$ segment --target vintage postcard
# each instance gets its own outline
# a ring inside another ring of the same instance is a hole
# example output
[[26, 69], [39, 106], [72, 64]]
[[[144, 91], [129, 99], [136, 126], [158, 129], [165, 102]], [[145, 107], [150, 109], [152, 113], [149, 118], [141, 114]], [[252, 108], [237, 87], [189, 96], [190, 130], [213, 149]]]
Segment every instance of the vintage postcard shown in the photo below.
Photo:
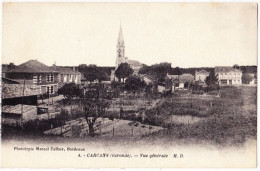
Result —
[[80, 2], [76, 3], [65, 2], [53, 3], [7, 2], [2, 4], [1, 122], [1, 167], [8, 168], [253, 168], [257, 167], [257, 20], [257, 3], [93, 3]]

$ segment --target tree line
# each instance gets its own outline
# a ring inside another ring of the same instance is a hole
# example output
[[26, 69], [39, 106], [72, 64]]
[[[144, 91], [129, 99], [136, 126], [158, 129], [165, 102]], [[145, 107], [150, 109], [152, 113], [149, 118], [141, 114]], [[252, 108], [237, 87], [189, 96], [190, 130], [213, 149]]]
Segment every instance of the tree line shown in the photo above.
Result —
[[[163, 82], [167, 74], [167, 73], [173, 75], [180, 75], [186, 73], [190, 74], [195, 75], [195, 72], [198, 71], [204, 70], [208, 72], [214, 72], [215, 67], [192, 67], [188, 68], [176, 67], [171, 67], [171, 63], [164, 62], [162, 63], [156, 64], [148, 66], [149, 65], [143, 65], [143, 67], [139, 70], [139, 74], [145, 74], [154, 76], [159, 82]], [[102, 67], [94, 65], [90, 65], [82, 64], [78, 66], [78, 71], [82, 73], [82, 74], [86, 80], [92, 82], [95, 80], [102, 81], [106, 81], [110, 80], [111, 70], [115, 70], [115, 67]], [[126, 78], [133, 74], [133, 71], [131, 67], [126, 63], [121, 63], [115, 71], [115, 75], [119, 80], [124, 82]], [[239, 69], [244, 73], [242, 74], [251, 73], [256, 74], [257, 72], [257, 66], [240, 66], [236, 64], [235, 64], [231, 67]]]

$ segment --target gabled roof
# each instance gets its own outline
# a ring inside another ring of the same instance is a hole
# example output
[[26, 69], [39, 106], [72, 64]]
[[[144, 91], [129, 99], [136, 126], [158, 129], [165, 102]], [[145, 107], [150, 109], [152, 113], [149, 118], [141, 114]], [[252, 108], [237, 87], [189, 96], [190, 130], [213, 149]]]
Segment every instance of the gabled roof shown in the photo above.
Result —
[[231, 72], [240, 72], [238, 73], [243, 72], [241, 70], [233, 68], [234, 67], [226, 66], [222, 67], [220, 66], [216, 66], [215, 69], [215, 73], [220, 73], [220, 72], [224, 73]]
[[179, 75], [171, 75], [167, 73], [166, 78], [169, 78], [174, 80], [175, 79], [179, 79]]
[[154, 77], [150, 75], [144, 74], [140, 74], [139, 77], [142, 78], [146, 77], [151, 80], [153, 81], [157, 81], [158, 80]]
[[193, 82], [194, 80], [194, 76], [192, 74], [186, 73], [179, 76], [179, 82], [183, 83], [186, 82]]
[[50, 67], [36, 60], [30, 60], [20, 65], [9, 71], [10, 72], [28, 73], [46, 73], [50, 72], [54, 73], [58, 71], [56, 71]]
[[8, 78], [2, 77], [2, 84], [20, 84], [20, 82], [13, 80]]
[[81, 73], [77, 71], [72, 70], [74, 69], [59, 66], [51, 66], [53, 67], [50, 67], [61, 74], [77, 75], [80, 75]]
[[127, 63], [130, 65], [142, 65], [142, 63], [138, 62], [140, 61], [134, 60], [127, 60]]

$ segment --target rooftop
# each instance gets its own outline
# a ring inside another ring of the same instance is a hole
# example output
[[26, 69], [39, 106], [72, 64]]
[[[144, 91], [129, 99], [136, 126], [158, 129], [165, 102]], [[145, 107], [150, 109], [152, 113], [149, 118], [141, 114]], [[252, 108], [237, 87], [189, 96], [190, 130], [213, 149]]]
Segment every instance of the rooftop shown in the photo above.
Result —
[[154, 76], [146, 74], [140, 74], [140, 78], [142, 78], [146, 77], [153, 81], [157, 81], [157, 80]]
[[8, 78], [2, 77], [2, 84], [20, 84], [20, 82], [13, 80]]
[[19, 65], [13, 69], [7, 72], [27, 73], [43, 73], [51, 72], [53, 73], [58, 71], [56, 71], [50, 67], [36, 60], [30, 60], [24, 63]]
[[193, 82], [194, 80], [194, 76], [192, 74], [186, 73], [179, 76], [179, 81], [182, 83], [189, 82]]
[[175, 79], [179, 79], [179, 75], [171, 75], [167, 73], [166, 78]]
[[35, 110], [36, 108], [36, 106], [30, 105], [23, 105], [23, 107], [22, 109], [22, 105], [20, 104], [14, 106], [8, 105], [6, 105], [2, 107], [2, 112], [7, 113], [12, 113], [21, 115], [21, 110], [23, 109], [23, 114], [24, 113], [25, 113], [31, 110]]
[[134, 60], [129, 60], [126, 62], [130, 65], [142, 65], [142, 63], [138, 62], [140, 61]]
[[24, 91], [23, 93], [23, 85], [21, 84], [2, 84], [2, 98], [12, 98], [17, 97], [30, 96], [37, 95], [41, 94], [41, 93], [40, 89], [33, 89], [32, 86], [26, 85], [25, 84]]
[[80, 73], [81, 72], [75, 71], [72, 69], [67, 67], [57, 66], [52, 66], [51, 68], [56, 71], [60, 73], [60, 74], [64, 74], [77, 75], [82, 74]]

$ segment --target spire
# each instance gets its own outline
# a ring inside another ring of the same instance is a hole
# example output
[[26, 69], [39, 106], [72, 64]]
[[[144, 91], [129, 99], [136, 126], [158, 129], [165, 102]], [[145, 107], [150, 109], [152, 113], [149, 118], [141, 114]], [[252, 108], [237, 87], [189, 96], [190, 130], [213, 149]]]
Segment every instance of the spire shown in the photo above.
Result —
[[118, 40], [118, 46], [124, 46], [124, 42], [122, 30], [121, 23], [120, 21], [120, 28]]

